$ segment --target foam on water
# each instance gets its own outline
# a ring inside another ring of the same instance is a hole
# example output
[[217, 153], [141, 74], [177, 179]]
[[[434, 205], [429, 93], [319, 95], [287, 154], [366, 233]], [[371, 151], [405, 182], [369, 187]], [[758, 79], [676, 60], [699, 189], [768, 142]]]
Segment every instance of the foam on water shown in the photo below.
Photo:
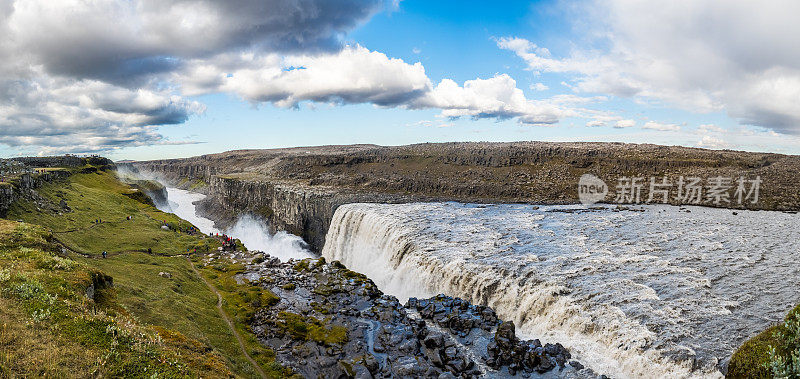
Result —
[[224, 233], [240, 240], [248, 249], [263, 251], [284, 261], [291, 258], [300, 259], [312, 257], [307, 245], [300, 237], [282, 231], [272, 234], [268, 226], [264, 221], [247, 214], [240, 216], [231, 228], [221, 231], [216, 228], [213, 221], [198, 215], [194, 203], [204, 199], [206, 195], [167, 186], [168, 204], [156, 204], [157, 208], [165, 212], [173, 213], [179, 217], [193, 224], [203, 233]]
[[444, 293], [494, 307], [502, 318], [513, 320], [523, 335], [564, 344], [595, 371], [619, 377], [720, 377], [719, 368], [742, 341], [780, 319], [800, 300], [800, 287], [793, 285], [800, 272], [800, 255], [795, 241], [800, 237], [800, 216], [775, 212], [736, 211], [688, 206], [689, 213], [673, 206], [648, 206], [639, 211], [589, 210], [575, 206], [479, 205], [453, 203], [418, 203], [414, 204], [350, 204], [339, 207], [334, 216], [322, 255], [370, 276], [383, 291], [403, 298]]
[[207, 197], [203, 194], [184, 190], [176, 188], [166, 187], [167, 193], [168, 204], [155, 204], [158, 209], [165, 212], [172, 213], [196, 226], [202, 232], [206, 234], [213, 233], [223, 233], [215, 227], [212, 220], [199, 216], [196, 211], [195, 203]]
[[274, 234], [270, 233], [268, 225], [263, 221], [248, 214], [239, 217], [234, 225], [230, 228], [225, 233], [239, 239], [246, 246], [250, 249], [264, 251], [285, 261], [291, 258], [296, 259], [302, 259], [312, 257], [307, 245], [301, 237], [283, 231], [279, 231]]

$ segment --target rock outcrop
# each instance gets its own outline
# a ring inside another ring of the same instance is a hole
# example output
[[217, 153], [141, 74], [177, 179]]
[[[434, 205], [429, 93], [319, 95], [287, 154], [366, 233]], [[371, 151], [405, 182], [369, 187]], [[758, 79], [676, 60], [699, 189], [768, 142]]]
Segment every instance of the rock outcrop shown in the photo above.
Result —
[[405, 307], [395, 297], [385, 295], [365, 276], [348, 270], [337, 262], [328, 263], [323, 259], [282, 262], [262, 252], [214, 252], [203, 257], [202, 264], [213, 265], [221, 259], [245, 265], [245, 270], [236, 276], [240, 284], [260, 286], [275, 296], [257, 310], [251, 321], [251, 328], [261, 343], [273, 349], [279, 362], [304, 377], [398, 377], [459, 378], [528, 376], [532, 374], [547, 374], [551, 377], [598, 377], [576, 361], [570, 361], [570, 353], [559, 344], [541, 344], [538, 340], [522, 341], [515, 337], [513, 323], [500, 321], [491, 308], [472, 304], [464, 300], [441, 295], [428, 299], [410, 299]]
[[130, 164], [123, 163], [116, 166], [119, 179], [124, 183], [129, 185], [136, 190], [146, 195], [148, 201], [151, 205], [160, 206], [168, 205], [168, 194], [165, 186], [158, 181], [152, 180], [142, 179], [142, 176], [138, 169]]
[[310, 187], [290, 181], [278, 180], [244, 180], [219, 176], [213, 176], [208, 179], [208, 185], [205, 190], [209, 196], [197, 204], [197, 210], [224, 227], [235, 221], [236, 217], [243, 213], [251, 213], [267, 220], [272, 228], [289, 232], [303, 238], [314, 251], [320, 251], [324, 245], [325, 237], [336, 208], [342, 204], [358, 202], [373, 202], [390, 203], [415, 201], [417, 197], [392, 194], [345, 192], [334, 188]]

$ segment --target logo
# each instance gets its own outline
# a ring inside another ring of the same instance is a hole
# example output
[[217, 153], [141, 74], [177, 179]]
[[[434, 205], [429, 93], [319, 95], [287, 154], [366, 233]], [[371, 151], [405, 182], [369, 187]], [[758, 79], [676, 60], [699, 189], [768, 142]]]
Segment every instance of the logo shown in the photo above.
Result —
[[580, 177], [578, 185], [578, 196], [580, 201], [585, 205], [591, 205], [604, 200], [608, 192], [608, 188], [605, 182], [599, 178], [591, 174], [585, 174]]

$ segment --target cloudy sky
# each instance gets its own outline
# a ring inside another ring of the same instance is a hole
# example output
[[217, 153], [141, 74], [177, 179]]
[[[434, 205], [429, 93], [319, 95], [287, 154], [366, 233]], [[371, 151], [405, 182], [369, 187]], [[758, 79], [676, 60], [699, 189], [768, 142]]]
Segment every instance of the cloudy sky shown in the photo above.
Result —
[[740, 0], [647, 2], [630, 0], [543, 1], [311, 0], [0, 0], [0, 156], [72, 153], [99, 153], [119, 160], [190, 156], [233, 149], [360, 143], [391, 145], [421, 142], [547, 140], [552, 141], [623, 141], [800, 154], [800, 21], [800, 2], [793, 0], [758, 2]]

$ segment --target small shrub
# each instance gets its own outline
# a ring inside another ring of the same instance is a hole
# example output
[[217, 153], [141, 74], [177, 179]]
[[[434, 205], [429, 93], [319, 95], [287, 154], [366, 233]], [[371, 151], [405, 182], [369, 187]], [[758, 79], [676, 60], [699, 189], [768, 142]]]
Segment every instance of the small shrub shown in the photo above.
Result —
[[307, 259], [305, 259], [296, 264], [294, 268], [297, 271], [305, 271], [309, 269], [309, 260]]
[[0, 283], [9, 281], [11, 278], [11, 271], [7, 269], [0, 269]]
[[313, 341], [328, 345], [345, 343], [348, 339], [346, 327], [338, 325], [332, 325], [326, 328], [323, 322], [313, 317], [306, 317], [293, 313], [284, 311], [279, 313], [278, 318], [277, 326], [294, 339], [302, 341]]
[[51, 313], [49, 309], [40, 309], [34, 311], [31, 316], [34, 321], [39, 322], [47, 319], [51, 317]]
[[334, 325], [327, 329], [320, 325], [312, 325], [309, 332], [308, 339], [328, 345], [337, 344], [343, 344], [348, 341], [347, 330], [345, 327], [338, 325]]
[[43, 297], [46, 293], [42, 285], [37, 281], [27, 281], [11, 287], [11, 293], [15, 295], [15, 296], [24, 300], [30, 300], [37, 299]]
[[36, 266], [38, 268], [51, 270], [72, 271], [76, 267], [76, 263], [72, 260], [54, 256], [48, 257], [42, 257], [36, 260]]
[[779, 378], [800, 378], [800, 312], [792, 312], [786, 319], [782, 327], [775, 331], [774, 336], [778, 343], [774, 346], [770, 346], [769, 355], [769, 360], [766, 365], [774, 377]]

